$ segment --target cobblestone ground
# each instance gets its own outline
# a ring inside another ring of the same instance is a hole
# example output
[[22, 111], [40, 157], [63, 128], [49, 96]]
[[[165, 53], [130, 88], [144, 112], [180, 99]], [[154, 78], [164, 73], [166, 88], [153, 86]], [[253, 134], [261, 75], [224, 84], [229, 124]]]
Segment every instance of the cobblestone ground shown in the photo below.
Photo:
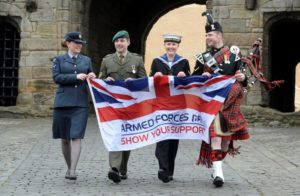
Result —
[[200, 148], [200, 141], [181, 141], [176, 162], [174, 181], [164, 184], [157, 179], [157, 173], [158, 165], [154, 155], [155, 144], [133, 151], [132, 152], [129, 162], [129, 178], [119, 184], [115, 184], [108, 180], [107, 176], [108, 168], [108, 153], [104, 147], [102, 141], [95, 118], [90, 118], [85, 138], [82, 145], [82, 154], [77, 168], [78, 178], [75, 182], [64, 179], [66, 168], [60, 149], [60, 140], [52, 140], [51, 135], [51, 119], [0, 119], [0, 195], [58, 195], [179, 195], [220, 195], [224, 196], [241, 195], [300, 195], [300, 128], [294, 128], [254, 128], [250, 129], [251, 139], [242, 143], [237, 141], [235, 145], [242, 145], [241, 153], [237, 158], [227, 157], [224, 166], [224, 173], [226, 180], [223, 188], [214, 188], [210, 176], [212, 171], [203, 167], [196, 166], [195, 162]]

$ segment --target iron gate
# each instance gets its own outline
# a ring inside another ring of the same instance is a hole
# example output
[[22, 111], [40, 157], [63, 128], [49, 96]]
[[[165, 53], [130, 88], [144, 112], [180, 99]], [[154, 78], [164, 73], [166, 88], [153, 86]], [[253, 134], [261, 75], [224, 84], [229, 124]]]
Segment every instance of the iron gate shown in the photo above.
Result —
[[0, 106], [12, 106], [16, 105], [16, 101], [18, 93], [18, 71], [19, 55], [19, 51], [20, 35], [16, 28], [8, 23], [0, 23], [0, 89], [1, 87], [0, 94]]

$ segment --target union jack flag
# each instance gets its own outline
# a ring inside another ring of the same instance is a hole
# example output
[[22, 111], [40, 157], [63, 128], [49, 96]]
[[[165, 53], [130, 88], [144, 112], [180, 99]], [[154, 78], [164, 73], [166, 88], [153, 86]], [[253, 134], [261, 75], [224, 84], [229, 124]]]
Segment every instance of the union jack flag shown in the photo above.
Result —
[[[220, 109], [235, 79], [229, 76], [218, 75], [210, 78], [205, 76], [193, 76], [181, 78], [173, 76], [169, 76], [142, 78], [126, 81], [106, 81], [99, 79], [89, 80], [89, 85], [96, 112], [100, 130], [104, 143], [108, 150], [112, 151], [123, 150], [128, 150], [140, 147], [166, 139], [205, 139], [208, 143], [208, 128], [214, 117]], [[195, 137], [195, 133], [188, 133], [187, 129], [199, 129], [203, 127], [202, 134], [205, 132], [205, 137]], [[159, 129], [161, 129], [158, 136], [153, 133]]]

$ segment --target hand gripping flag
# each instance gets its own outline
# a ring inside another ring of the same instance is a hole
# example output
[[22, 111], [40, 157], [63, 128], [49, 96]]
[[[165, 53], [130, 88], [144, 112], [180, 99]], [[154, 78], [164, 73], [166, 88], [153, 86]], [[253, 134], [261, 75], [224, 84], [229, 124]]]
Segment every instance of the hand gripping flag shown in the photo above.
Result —
[[209, 78], [205, 76], [193, 76], [181, 78], [173, 76], [168, 76], [143, 78], [130, 80], [126, 82], [118, 80], [113, 82], [99, 79], [92, 79], [88, 81], [94, 105], [101, 134], [106, 148], [110, 151], [119, 151], [135, 149], [167, 139], [188, 139], [203, 140], [209, 143], [209, 133], [208, 129], [214, 118], [220, 109], [235, 79], [229, 76], [222, 76], [220, 75]]

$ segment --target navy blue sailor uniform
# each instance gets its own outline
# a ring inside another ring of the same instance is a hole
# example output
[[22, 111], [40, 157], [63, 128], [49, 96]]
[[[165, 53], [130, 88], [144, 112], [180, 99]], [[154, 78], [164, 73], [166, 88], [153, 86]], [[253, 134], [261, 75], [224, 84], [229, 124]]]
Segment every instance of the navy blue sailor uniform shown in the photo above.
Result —
[[188, 77], [190, 74], [190, 68], [188, 60], [177, 54], [175, 56], [173, 61], [171, 62], [169, 62], [166, 54], [154, 59], [151, 65], [151, 69], [150, 76], [154, 76], [154, 75], [156, 72], [160, 72], [164, 75], [175, 75], [175, 76], [181, 71], [183, 71]]
[[88, 99], [87, 82], [85, 79], [84, 81], [77, 79], [77, 74], [83, 73], [86, 74], [92, 72], [92, 65], [91, 60], [89, 57], [79, 54], [71, 58], [67, 52], [66, 54], [59, 56], [55, 57], [53, 61], [52, 73], [52, 77], [54, 81], [58, 86], [56, 93], [54, 104], [53, 121], [53, 138], [55, 139], [59, 138], [66, 139], [82, 139], [84, 136], [87, 122], [88, 114]]
[[[169, 62], [166, 54], [154, 59], [152, 63], [151, 68], [150, 76], [154, 76], [156, 72], [160, 72], [164, 75], [172, 75], [176, 76], [178, 73], [182, 71], [188, 76], [190, 75], [190, 68], [188, 60], [176, 54], [173, 61]], [[155, 155], [157, 157], [159, 164], [159, 169], [161, 169], [167, 172], [170, 177], [172, 177], [174, 172], [175, 164], [175, 160], [178, 148], [179, 142], [179, 140], [171, 139], [173, 140], [166, 140], [158, 142], [156, 146]]]

